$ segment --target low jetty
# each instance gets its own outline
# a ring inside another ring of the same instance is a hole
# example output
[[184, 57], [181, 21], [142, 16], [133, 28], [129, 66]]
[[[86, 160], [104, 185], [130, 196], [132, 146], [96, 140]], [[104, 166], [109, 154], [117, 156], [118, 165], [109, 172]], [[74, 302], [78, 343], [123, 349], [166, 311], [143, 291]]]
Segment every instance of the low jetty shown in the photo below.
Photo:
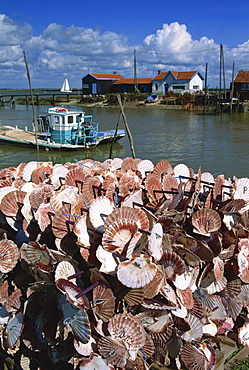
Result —
[[23, 368], [26, 363], [42, 370], [63, 368], [72, 369], [89, 369], [89, 366], [102, 369], [195, 369], [223, 369], [226, 359], [240, 347], [249, 348], [248, 308], [249, 304], [249, 178], [227, 179], [221, 173], [216, 176], [199, 168], [197, 173], [183, 163], [173, 167], [166, 159], [154, 164], [148, 159], [143, 160], [127, 157], [110, 159], [100, 162], [87, 159], [74, 163], [56, 164], [34, 161], [0, 169], [0, 286], [1, 354], [3, 363]]

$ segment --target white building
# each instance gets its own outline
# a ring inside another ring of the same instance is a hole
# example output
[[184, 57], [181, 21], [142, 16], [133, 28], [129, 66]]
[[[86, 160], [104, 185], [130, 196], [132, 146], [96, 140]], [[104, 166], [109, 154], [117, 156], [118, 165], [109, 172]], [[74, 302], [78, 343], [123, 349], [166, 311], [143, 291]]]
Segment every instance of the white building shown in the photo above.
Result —
[[152, 80], [152, 93], [161, 94], [165, 94], [169, 91], [173, 91], [175, 93], [181, 93], [188, 92], [193, 93], [198, 92], [203, 90], [203, 81], [204, 79], [199, 72], [195, 71], [183, 72], [178, 72], [172, 71], [166, 72], [158, 71], [158, 75]]

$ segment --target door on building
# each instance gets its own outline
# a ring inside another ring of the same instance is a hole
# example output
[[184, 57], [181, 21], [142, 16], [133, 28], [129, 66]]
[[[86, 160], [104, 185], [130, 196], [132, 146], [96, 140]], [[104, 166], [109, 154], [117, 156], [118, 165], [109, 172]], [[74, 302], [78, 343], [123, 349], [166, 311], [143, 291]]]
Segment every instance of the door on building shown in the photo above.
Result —
[[97, 94], [97, 83], [92, 83], [92, 94]]
[[166, 94], [168, 90], [168, 84], [164, 84], [164, 94]]

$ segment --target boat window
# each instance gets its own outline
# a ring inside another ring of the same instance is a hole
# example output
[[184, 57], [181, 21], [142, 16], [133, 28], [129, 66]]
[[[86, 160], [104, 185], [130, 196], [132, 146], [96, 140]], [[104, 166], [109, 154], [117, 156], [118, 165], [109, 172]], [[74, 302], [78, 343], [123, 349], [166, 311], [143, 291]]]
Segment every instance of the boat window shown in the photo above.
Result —
[[70, 116], [68, 116], [68, 123], [73, 123], [74, 121], [74, 116], [72, 115]]
[[59, 116], [54, 116], [54, 124], [59, 124]]

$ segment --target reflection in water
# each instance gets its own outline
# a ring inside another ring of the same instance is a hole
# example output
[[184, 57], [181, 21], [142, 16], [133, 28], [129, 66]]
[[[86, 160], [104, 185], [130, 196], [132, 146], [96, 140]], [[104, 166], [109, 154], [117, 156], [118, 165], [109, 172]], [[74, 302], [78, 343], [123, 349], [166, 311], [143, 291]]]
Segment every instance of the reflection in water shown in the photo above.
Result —
[[[214, 173], [223, 172], [226, 177], [236, 176], [241, 177], [249, 176], [248, 162], [249, 158], [248, 144], [249, 140], [248, 117], [247, 113], [242, 114], [204, 115], [193, 112], [188, 112], [151, 108], [138, 109], [126, 108], [125, 111], [134, 143], [136, 155], [143, 159], [150, 159], [155, 163], [164, 159], [168, 160], [173, 166], [179, 163], [184, 163], [196, 171], [201, 164], [203, 171]], [[56, 163], [72, 162], [86, 158], [102, 161], [109, 157], [110, 145], [104, 145], [84, 151], [66, 152], [55, 152], [40, 150], [39, 160], [36, 154], [36, 150], [0, 145], [0, 167], [16, 166], [21, 162], [28, 162], [32, 160], [49, 161]], [[26, 126], [31, 130], [32, 116], [32, 108], [24, 106], [8, 107], [0, 107], [0, 117], [2, 125], [10, 125], [22, 128]], [[100, 130], [115, 129], [118, 120], [119, 108], [91, 108], [85, 107], [85, 113], [93, 115], [93, 120], [100, 123]], [[112, 157], [122, 157], [131, 156], [129, 141], [127, 136], [113, 146]], [[36, 107], [38, 114], [44, 114], [47, 107]], [[120, 128], [124, 128], [123, 122]]]

